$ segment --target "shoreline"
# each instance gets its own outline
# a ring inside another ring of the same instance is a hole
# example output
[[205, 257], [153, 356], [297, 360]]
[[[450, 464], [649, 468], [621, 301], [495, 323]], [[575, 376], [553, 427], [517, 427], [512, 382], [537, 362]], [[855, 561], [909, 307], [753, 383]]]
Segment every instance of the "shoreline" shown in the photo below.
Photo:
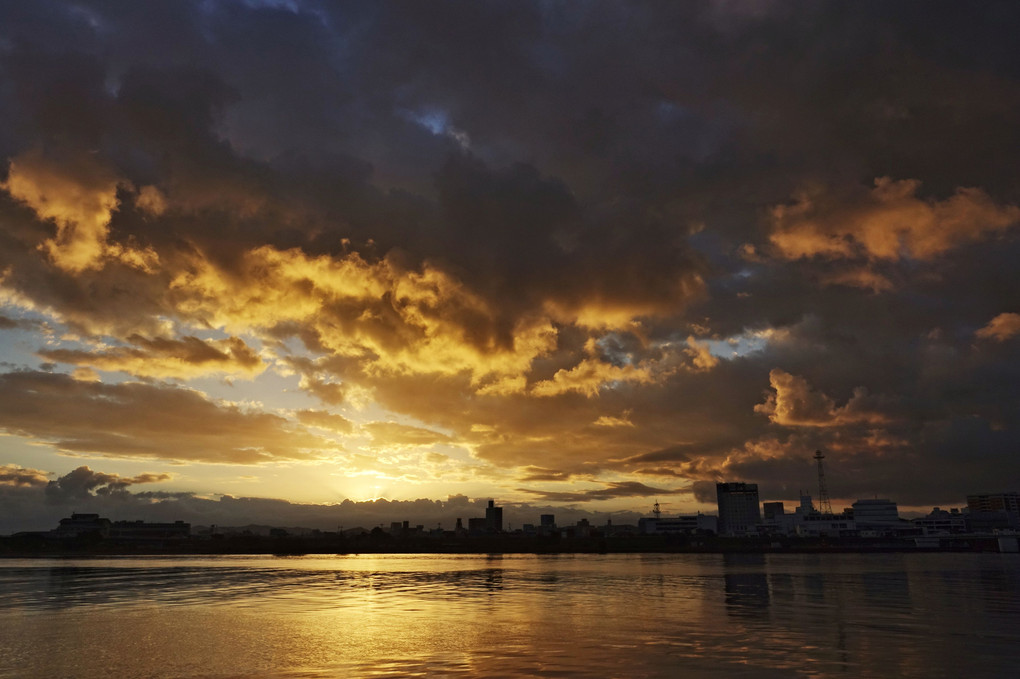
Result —
[[0, 559], [31, 558], [78, 558], [134, 556], [162, 556], [273, 555], [278, 556], [388, 554], [536, 554], [750, 554], [929, 553], [1017, 553], [1001, 543], [1000, 536], [958, 536], [935, 543], [920, 545], [909, 539], [889, 539], [870, 541], [829, 541], [812, 539], [772, 541], [755, 541], [719, 538], [687, 541], [650, 537], [581, 540], [550, 540], [490, 537], [448, 542], [357, 539], [325, 539], [244, 537], [213, 540], [191, 539], [153, 544], [117, 544], [106, 541], [77, 542], [49, 541], [28, 544], [16, 538], [0, 538]]

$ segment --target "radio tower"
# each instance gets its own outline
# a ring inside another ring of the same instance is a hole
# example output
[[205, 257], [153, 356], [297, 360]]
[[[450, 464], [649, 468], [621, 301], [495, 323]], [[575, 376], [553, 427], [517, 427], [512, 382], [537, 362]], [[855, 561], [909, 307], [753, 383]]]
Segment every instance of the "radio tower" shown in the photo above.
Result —
[[830, 516], [833, 514], [825, 480], [823, 462], [824, 456], [820, 450], [817, 450], [813, 458], [817, 461], [818, 470], [819, 502], [819, 510], [821, 514]]
[[660, 506], [658, 502], [659, 501], [656, 501], [653, 508], [653, 515], [656, 520], [660, 519], [661, 515]]

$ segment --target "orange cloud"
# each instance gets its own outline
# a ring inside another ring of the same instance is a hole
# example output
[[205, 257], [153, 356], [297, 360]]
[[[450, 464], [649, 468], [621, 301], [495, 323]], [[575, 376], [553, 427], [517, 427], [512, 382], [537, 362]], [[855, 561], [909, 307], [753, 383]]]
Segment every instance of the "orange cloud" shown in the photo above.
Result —
[[804, 378], [787, 373], [779, 369], [773, 369], [770, 373], [770, 384], [775, 393], [769, 394], [765, 402], [754, 406], [755, 412], [767, 415], [772, 422], [783, 426], [802, 427], [831, 427], [862, 423], [877, 424], [887, 422], [888, 417], [866, 406], [867, 391], [859, 387], [845, 406], [837, 407], [833, 399], [821, 392], [812, 389]]
[[1016, 313], [1009, 312], [996, 315], [987, 325], [980, 329], [975, 333], [978, 338], [994, 340], [1001, 342], [1015, 336], [1020, 335], [1020, 314]]
[[895, 261], [907, 256], [921, 260], [931, 259], [953, 248], [1006, 230], [1020, 221], [1020, 208], [1013, 205], [999, 205], [979, 188], [958, 188], [954, 195], [944, 200], [923, 200], [916, 195], [920, 187], [919, 180], [894, 180], [881, 176], [870, 191], [838, 196], [819, 191], [805, 192], [799, 195], [794, 203], [772, 208], [770, 240], [778, 255], [786, 259], [798, 259], [818, 256], [830, 259], [865, 257], [870, 259]]

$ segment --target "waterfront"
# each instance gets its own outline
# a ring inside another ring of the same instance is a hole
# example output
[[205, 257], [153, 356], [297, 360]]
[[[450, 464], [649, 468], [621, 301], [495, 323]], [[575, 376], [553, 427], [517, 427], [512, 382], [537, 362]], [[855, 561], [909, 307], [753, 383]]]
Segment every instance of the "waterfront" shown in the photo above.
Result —
[[826, 677], [947, 677], [1010, 676], [1020, 661], [1020, 557], [994, 554], [896, 554], [823, 555], [386, 555], [334, 557], [162, 557], [65, 560], [15, 559], [0, 561], [0, 677], [359, 677], [413, 676]]

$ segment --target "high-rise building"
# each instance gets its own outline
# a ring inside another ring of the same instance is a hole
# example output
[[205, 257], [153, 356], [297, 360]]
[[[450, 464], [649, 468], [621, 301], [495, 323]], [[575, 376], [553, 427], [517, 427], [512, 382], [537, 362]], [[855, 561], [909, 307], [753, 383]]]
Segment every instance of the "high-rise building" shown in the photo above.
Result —
[[757, 526], [761, 521], [758, 490], [758, 485], [751, 483], [731, 482], [729, 483], [717, 483], [717, 500], [719, 515], [719, 534], [724, 535], [745, 535], [757, 532]]
[[502, 514], [502, 507], [495, 506], [493, 500], [489, 500], [485, 515], [486, 532], [502, 532], [503, 519]]

